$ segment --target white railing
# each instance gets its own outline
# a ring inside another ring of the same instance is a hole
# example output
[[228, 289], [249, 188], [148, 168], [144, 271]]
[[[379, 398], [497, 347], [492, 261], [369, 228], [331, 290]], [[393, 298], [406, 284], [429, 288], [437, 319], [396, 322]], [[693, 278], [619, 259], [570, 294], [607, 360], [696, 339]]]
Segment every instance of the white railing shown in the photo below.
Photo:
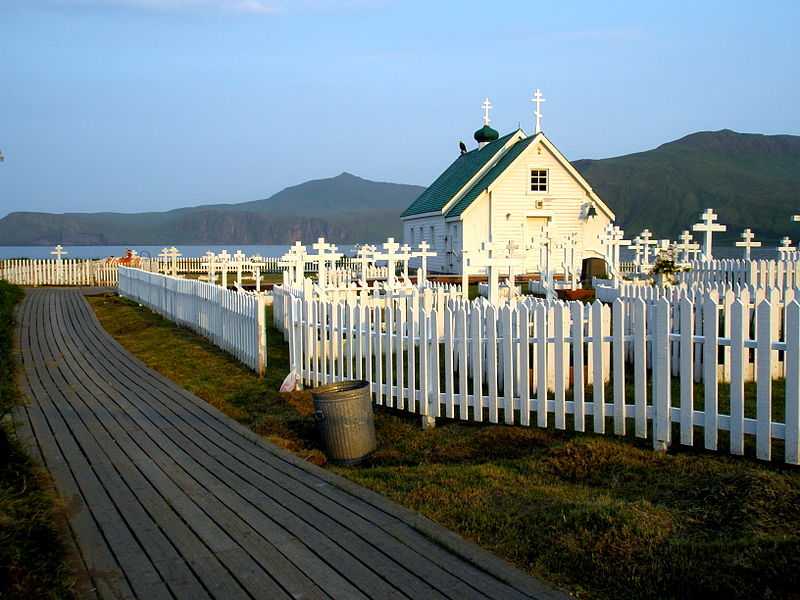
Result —
[[[422, 415], [545, 427], [625, 435], [630, 430], [639, 438], [651, 437], [655, 448], [663, 448], [671, 443], [674, 422], [680, 444], [695, 445], [695, 429], [702, 430], [702, 445], [708, 450], [720, 450], [720, 432], [728, 432], [725, 451], [743, 455], [746, 439], [754, 440], [757, 458], [770, 460], [775, 440], [783, 440], [783, 460], [798, 465], [800, 445], [800, 306], [794, 299], [786, 306], [782, 334], [776, 334], [776, 322], [781, 321], [768, 299], [756, 304], [752, 328], [749, 305], [736, 298], [731, 305], [729, 333], [719, 329], [718, 304], [712, 298], [696, 305], [687, 298], [681, 299], [679, 313], [664, 297], [649, 305], [642, 299], [614, 301], [613, 305], [552, 302], [531, 299], [497, 308], [480, 301], [469, 303], [454, 301], [441, 309], [429, 309], [400, 299], [385, 307], [371, 307], [357, 302], [332, 302], [294, 297], [289, 303], [290, 362], [304, 384], [313, 385], [354, 378], [369, 380], [375, 403]], [[723, 396], [718, 371], [719, 356], [730, 354], [730, 377]], [[695, 354], [702, 354], [703, 388], [695, 388]], [[745, 385], [748, 357], [753, 358], [755, 384]], [[785, 386], [779, 397], [772, 380], [785, 374]], [[773, 420], [773, 402], [782, 405], [783, 420]], [[704, 315], [702, 332], [694, 328], [696, 314]]]
[[119, 295], [140, 303], [168, 319], [196, 331], [258, 373], [263, 376], [266, 366], [266, 327], [265, 296], [260, 294], [243, 294], [204, 282], [151, 273], [138, 269], [119, 267]]
[[12, 259], [0, 261], [0, 278], [17, 285], [28, 286], [115, 286], [117, 282], [117, 264], [101, 260], [78, 259]]
[[[206, 274], [209, 266], [203, 257], [186, 257], [182, 256], [175, 259], [178, 274]], [[151, 272], [171, 272], [173, 263], [171, 258], [154, 257], [152, 258], [140, 258], [142, 269]], [[254, 264], [259, 266], [261, 273], [279, 273], [287, 268], [280, 263], [281, 257], [263, 257]], [[355, 264], [354, 259], [350, 257], [342, 257], [336, 261], [336, 269], [353, 269]], [[305, 266], [305, 272], [317, 272], [319, 263], [307, 262]], [[226, 264], [229, 272], [236, 270], [236, 263], [232, 261]], [[250, 257], [245, 259], [245, 272], [250, 272]], [[220, 265], [216, 264], [217, 277], [219, 275]]]

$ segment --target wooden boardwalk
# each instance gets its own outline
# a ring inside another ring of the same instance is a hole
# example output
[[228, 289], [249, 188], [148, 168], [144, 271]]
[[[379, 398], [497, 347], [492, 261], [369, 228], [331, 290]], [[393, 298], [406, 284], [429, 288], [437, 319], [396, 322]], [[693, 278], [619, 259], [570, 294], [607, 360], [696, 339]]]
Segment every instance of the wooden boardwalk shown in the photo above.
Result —
[[78, 290], [31, 289], [19, 311], [19, 341], [23, 365], [21, 384], [31, 403], [19, 412], [20, 429], [51, 473], [68, 510], [70, 528], [91, 583], [83, 590], [88, 597], [160, 599], [243, 598], [372, 598], [471, 599], [562, 598], [561, 594], [421, 516], [273, 446], [135, 359], [105, 332]]

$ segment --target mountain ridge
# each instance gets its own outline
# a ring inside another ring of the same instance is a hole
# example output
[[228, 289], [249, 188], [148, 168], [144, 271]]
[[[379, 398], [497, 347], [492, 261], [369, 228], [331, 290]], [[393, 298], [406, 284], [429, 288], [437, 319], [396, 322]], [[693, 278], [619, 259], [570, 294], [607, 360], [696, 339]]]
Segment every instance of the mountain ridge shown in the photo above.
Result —
[[[767, 245], [792, 232], [790, 217], [800, 206], [800, 136], [741, 133], [725, 130], [695, 132], [644, 151], [611, 158], [577, 160], [572, 163], [617, 215], [618, 222], [631, 238], [647, 226], [658, 237], [676, 238], [682, 229], [690, 229], [706, 206], [714, 208], [729, 231], [716, 237], [729, 244], [747, 226]], [[322, 236], [341, 243], [376, 242], [391, 236], [402, 237], [400, 214], [425, 188], [420, 186], [368, 180], [345, 171], [334, 177], [317, 179], [290, 186], [266, 198], [239, 203], [190, 206], [162, 212], [130, 213], [60, 213], [14, 212], [0, 219], [0, 245], [52, 245], [57, 243], [77, 245], [174, 244], [285, 244], [301, 238], [307, 240]]]

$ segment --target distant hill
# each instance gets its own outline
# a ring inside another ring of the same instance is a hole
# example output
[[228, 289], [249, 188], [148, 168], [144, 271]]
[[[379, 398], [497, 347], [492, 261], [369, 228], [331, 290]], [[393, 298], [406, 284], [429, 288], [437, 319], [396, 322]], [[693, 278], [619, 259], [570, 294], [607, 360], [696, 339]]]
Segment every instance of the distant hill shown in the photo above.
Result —
[[800, 238], [800, 224], [793, 225], [789, 219], [800, 210], [800, 136], [744, 134], [728, 130], [695, 133], [645, 152], [599, 160], [578, 160], [573, 163], [616, 214], [618, 220], [630, 238], [647, 226], [659, 237], [676, 238], [680, 231], [696, 223], [700, 212], [707, 207], [713, 207], [719, 215], [720, 222], [728, 226], [728, 231], [720, 235], [719, 240], [730, 242], [749, 226], [760, 240], [773, 243], [786, 234], [796, 240]]
[[[573, 163], [614, 211], [630, 238], [647, 226], [659, 237], [676, 238], [682, 229], [689, 228], [707, 206], [716, 209], [728, 231], [717, 239], [731, 242], [746, 227], [752, 228], [760, 240], [772, 244], [785, 234], [800, 240], [800, 225], [791, 225], [790, 216], [800, 211], [800, 136], [745, 134], [724, 130], [695, 133], [645, 152], [599, 160], [578, 160]], [[315, 180], [285, 189], [269, 198], [237, 204], [200, 206], [157, 213], [126, 214], [116, 213], [12, 213], [0, 220], [0, 245], [104, 244], [284, 244], [299, 239], [309, 241], [321, 236], [343, 243], [384, 240], [389, 236], [401, 237], [400, 213], [425, 189], [418, 186], [369, 181], [345, 172], [337, 177]]]
[[308, 241], [323, 236], [341, 243], [385, 240], [388, 236], [403, 237], [399, 214], [425, 189], [419, 186], [370, 181], [347, 173], [335, 177], [311, 181], [287, 188], [269, 198], [238, 204], [200, 206], [169, 211], [133, 214], [113, 213], [70, 213], [62, 214], [19, 212], [12, 213], [0, 220], [0, 245], [50, 245], [58, 243], [75, 245], [174, 244], [284, 244], [299, 239]]

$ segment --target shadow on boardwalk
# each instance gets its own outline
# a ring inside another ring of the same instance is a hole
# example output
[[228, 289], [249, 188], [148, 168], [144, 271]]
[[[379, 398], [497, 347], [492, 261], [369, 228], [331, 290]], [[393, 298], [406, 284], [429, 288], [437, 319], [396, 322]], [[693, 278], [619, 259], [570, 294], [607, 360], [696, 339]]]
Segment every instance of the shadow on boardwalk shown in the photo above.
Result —
[[19, 313], [19, 339], [23, 364], [22, 384], [31, 404], [18, 413], [21, 428], [41, 455], [70, 511], [70, 526], [95, 590], [90, 593], [105, 598], [393, 598], [556, 598], [562, 595], [418, 515], [273, 446], [144, 365], [125, 351], [104, 331], [78, 290], [30, 290]]

